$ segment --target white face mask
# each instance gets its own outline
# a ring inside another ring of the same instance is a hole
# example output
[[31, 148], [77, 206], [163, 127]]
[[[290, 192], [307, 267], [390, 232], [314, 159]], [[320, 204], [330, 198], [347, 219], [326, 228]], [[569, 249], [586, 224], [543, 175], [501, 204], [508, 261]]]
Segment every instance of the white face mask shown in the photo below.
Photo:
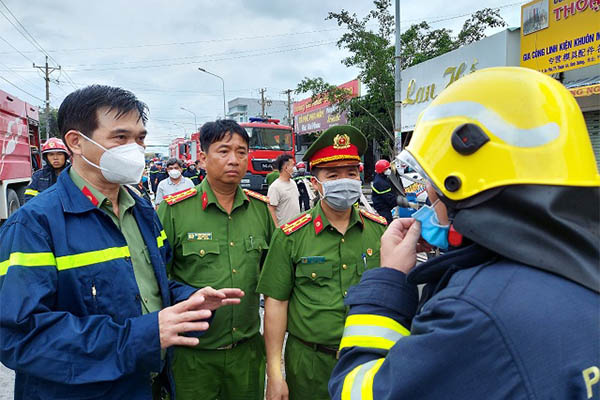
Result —
[[141, 179], [145, 167], [144, 148], [136, 143], [132, 143], [107, 149], [82, 133], [78, 132], [79, 135], [104, 150], [100, 158], [100, 165], [97, 165], [88, 160], [85, 156], [81, 155], [82, 159], [90, 165], [100, 169], [102, 174], [107, 181], [120, 184], [137, 184]]
[[388, 169], [384, 171], [384, 175], [386, 176], [390, 176], [392, 173], [391, 169], [388, 168]]
[[173, 169], [168, 171], [169, 176], [173, 179], [176, 180], [181, 176], [181, 172], [179, 170]]

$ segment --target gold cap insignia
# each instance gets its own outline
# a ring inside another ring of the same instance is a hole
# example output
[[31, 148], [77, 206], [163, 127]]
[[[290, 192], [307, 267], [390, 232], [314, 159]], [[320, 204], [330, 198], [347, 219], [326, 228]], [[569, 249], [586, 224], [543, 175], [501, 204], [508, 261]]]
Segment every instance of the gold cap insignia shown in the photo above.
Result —
[[333, 145], [334, 149], [338, 150], [345, 149], [349, 148], [351, 144], [350, 141], [350, 137], [346, 134], [339, 134], [334, 137], [333, 141]]

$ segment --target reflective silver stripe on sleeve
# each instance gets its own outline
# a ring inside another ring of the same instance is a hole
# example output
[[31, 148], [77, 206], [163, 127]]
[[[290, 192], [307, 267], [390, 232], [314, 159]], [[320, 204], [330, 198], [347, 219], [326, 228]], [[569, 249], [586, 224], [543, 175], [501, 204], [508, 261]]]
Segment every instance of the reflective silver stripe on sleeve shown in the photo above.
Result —
[[395, 342], [396, 342], [404, 336], [398, 332], [392, 330], [387, 328], [375, 326], [367, 326], [351, 325], [353, 326], [348, 326], [344, 329], [343, 338], [354, 336], [366, 336], [382, 338]]

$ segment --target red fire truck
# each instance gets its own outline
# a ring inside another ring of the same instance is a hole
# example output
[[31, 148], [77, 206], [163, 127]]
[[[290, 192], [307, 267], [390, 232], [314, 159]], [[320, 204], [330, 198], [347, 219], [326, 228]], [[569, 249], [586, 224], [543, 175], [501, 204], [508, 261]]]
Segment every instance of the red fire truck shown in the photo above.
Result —
[[[246, 129], [250, 138], [248, 164], [248, 170], [241, 182], [241, 187], [256, 191], [266, 193], [267, 187], [265, 180], [266, 175], [273, 170], [273, 163], [278, 156], [285, 153], [295, 156], [295, 140], [291, 126], [280, 125], [278, 119], [250, 118], [250, 122], [239, 124]], [[174, 157], [186, 161], [194, 161], [198, 159], [201, 150], [199, 132], [192, 134], [190, 139], [178, 138], [174, 139], [169, 148], [170, 157]]]
[[266, 194], [267, 188], [265, 180], [266, 175], [273, 170], [273, 163], [278, 156], [286, 153], [295, 157], [295, 140], [292, 127], [284, 125], [280, 125], [278, 119], [250, 118], [250, 122], [239, 124], [247, 130], [250, 140], [249, 147], [248, 168], [247, 173], [241, 182], [241, 186], [248, 189], [261, 192]]
[[1, 150], [0, 157], [0, 221], [6, 219], [18, 209], [23, 203], [24, 192], [26, 187], [29, 183], [34, 170], [41, 168], [40, 140], [39, 131], [39, 114], [37, 108], [5, 92], [0, 89], [0, 146]]
[[192, 162], [197, 161], [200, 150], [199, 133], [193, 133], [190, 139], [180, 138], [175, 138], [169, 146], [169, 157], [179, 159], [185, 162], [191, 161]]

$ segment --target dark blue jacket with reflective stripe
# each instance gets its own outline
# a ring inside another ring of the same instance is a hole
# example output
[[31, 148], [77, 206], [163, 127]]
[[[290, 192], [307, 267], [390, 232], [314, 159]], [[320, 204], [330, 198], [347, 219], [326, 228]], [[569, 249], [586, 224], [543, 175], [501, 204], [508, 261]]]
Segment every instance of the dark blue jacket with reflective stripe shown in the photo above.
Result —
[[[475, 244], [445, 254], [415, 268], [408, 277], [400, 272], [385, 267], [365, 272], [359, 285], [350, 289], [346, 302], [350, 310], [341, 344], [340, 359], [332, 374], [329, 389], [333, 399], [487, 399], [600, 399], [600, 295], [569, 279], [504, 258]], [[417, 288], [412, 282], [429, 282], [423, 293], [425, 301], [418, 305]]]
[[[76, 186], [67, 173], [61, 173], [57, 183], [20, 208], [0, 229], [0, 361], [9, 368], [16, 370], [15, 399], [151, 399], [151, 373], [160, 371], [162, 366], [157, 312], [142, 315], [139, 292], [125, 238], [107, 214], [96, 208]], [[165, 307], [189, 297], [197, 289], [167, 280], [165, 264], [171, 251], [158, 218], [149, 203], [130, 192], [136, 201], [132, 211], [146, 245]], [[167, 364], [172, 356], [167, 352]]]
[[30, 183], [27, 187], [25, 193], [24, 200], [26, 202], [36, 196], [56, 183], [57, 179], [57, 176], [53, 167], [48, 163], [42, 168], [43, 169], [38, 170], [32, 175], [32, 179]]
[[391, 184], [388, 178], [383, 174], [376, 174], [372, 183], [372, 188], [373, 190], [372, 195], [373, 207], [377, 210], [389, 211], [396, 206], [396, 195], [392, 189]]

